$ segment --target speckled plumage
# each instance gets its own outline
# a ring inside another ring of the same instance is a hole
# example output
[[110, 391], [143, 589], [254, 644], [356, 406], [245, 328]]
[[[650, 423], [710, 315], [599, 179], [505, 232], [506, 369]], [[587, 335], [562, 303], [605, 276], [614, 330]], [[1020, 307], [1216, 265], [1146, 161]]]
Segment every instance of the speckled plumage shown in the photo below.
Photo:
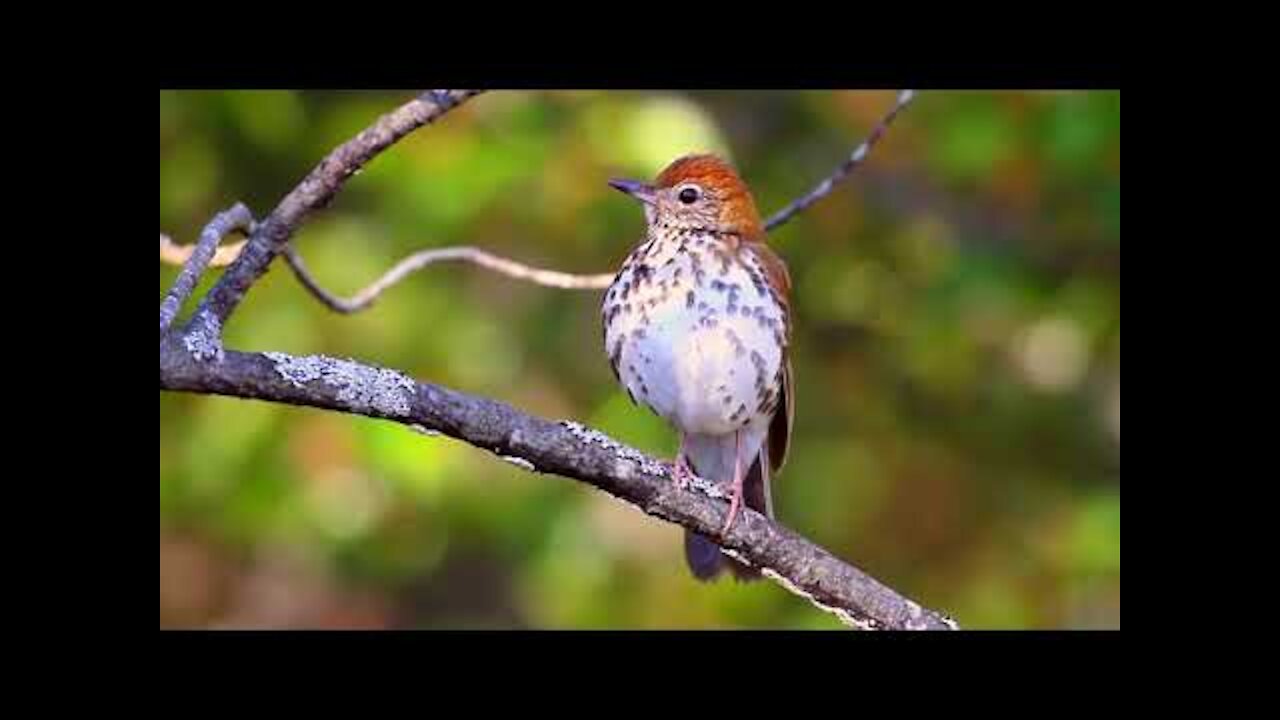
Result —
[[[763, 243], [763, 230], [748, 190], [727, 165], [711, 156], [693, 156], [674, 161], [652, 186], [621, 180], [615, 186], [643, 200], [648, 227], [644, 241], [631, 252], [605, 296], [602, 308], [605, 350], [615, 374], [634, 402], [648, 408], [671, 424], [681, 435], [681, 456], [700, 477], [737, 487], [738, 497], [755, 510], [772, 516], [770, 475], [783, 464], [792, 414], [788, 344], [790, 331], [789, 284], [784, 263]], [[706, 579], [717, 575], [725, 559], [707, 539], [692, 535], [686, 542], [687, 558], [696, 576]], [[755, 575], [737, 563], [729, 565], [740, 578]], [[681, 201], [681, 192], [694, 192], [696, 201]]]

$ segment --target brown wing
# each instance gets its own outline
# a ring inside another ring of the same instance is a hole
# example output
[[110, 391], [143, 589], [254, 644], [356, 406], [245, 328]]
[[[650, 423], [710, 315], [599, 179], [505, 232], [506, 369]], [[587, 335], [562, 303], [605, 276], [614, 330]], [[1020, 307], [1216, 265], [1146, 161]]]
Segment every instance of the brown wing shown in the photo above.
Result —
[[780, 405], [771, 422], [768, 437], [769, 452], [771, 467], [774, 473], [779, 472], [784, 464], [788, 453], [794, 416], [794, 396], [791, 361], [786, 358], [781, 387]]
[[768, 442], [770, 464], [773, 471], [777, 473], [784, 465], [789, 447], [791, 431], [794, 417], [794, 388], [790, 349], [791, 327], [790, 296], [792, 287], [786, 263], [764, 242], [752, 241], [743, 243], [743, 248], [757, 258], [765, 275], [765, 280], [783, 307], [785, 347], [783, 353], [783, 366], [779, 404], [770, 426]]

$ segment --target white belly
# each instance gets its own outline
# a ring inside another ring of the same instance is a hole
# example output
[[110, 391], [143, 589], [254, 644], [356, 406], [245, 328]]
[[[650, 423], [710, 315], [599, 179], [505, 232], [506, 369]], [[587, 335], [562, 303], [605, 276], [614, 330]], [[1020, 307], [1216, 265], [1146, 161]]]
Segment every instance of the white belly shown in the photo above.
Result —
[[703, 254], [696, 262], [687, 254], [652, 252], [644, 260], [650, 272], [619, 277], [604, 304], [606, 350], [615, 361], [619, 378], [633, 398], [688, 434], [725, 435], [750, 425], [766, 424], [776, 405], [781, 357], [782, 317], [768, 294], [743, 267], [733, 264], [729, 268]]

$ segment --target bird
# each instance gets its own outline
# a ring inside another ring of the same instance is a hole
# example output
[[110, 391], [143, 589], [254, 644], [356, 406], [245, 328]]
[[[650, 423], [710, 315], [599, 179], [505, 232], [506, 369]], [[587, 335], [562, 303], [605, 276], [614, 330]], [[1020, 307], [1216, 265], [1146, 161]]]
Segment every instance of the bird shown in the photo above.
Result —
[[[794, 416], [793, 374], [791, 367], [791, 281], [785, 261], [765, 243], [765, 230], [750, 190], [732, 165], [716, 155], [703, 153], [677, 157], [651, 183], [614, 177], [608, 184], [641, 203], [646, 223], [645, 238], [630, 251], [604, 295], [601, 309], [605, 350], [614, 375], [634, 404], [646, 407], [677, 431], [680, 445], [671, 467], [672, 480], [685, 488], [692, 476], [710, 480], [731, 493], [730, 508], [720, 535], [726, 536], [743, 504], [772, 519], [774, 515], [771, 481], [786, 461]], [[700, 581], [714, 581], [726, 568], [741, 582], [760, 578], [759, 570], [723, 554], [713, 538], [685, 529], [684, 556], [691, 574]]]

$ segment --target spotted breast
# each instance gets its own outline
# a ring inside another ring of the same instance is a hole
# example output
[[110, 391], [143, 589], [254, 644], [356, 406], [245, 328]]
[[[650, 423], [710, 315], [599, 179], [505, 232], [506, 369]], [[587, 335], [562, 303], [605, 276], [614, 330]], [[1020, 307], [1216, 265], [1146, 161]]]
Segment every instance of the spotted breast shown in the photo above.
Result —
[[630, 256], [606, 294], [603, 309], [605, 344], [613, 370], [633, 400], [644, 405], [684, 432], [696, 435], [727, 435], [770, 417], [778, 405], [788, 315], [764, 280], [763, 269], [754, 254], [733, 252], [713, 230], [679, 229], [668, 237], [654, 231]]

